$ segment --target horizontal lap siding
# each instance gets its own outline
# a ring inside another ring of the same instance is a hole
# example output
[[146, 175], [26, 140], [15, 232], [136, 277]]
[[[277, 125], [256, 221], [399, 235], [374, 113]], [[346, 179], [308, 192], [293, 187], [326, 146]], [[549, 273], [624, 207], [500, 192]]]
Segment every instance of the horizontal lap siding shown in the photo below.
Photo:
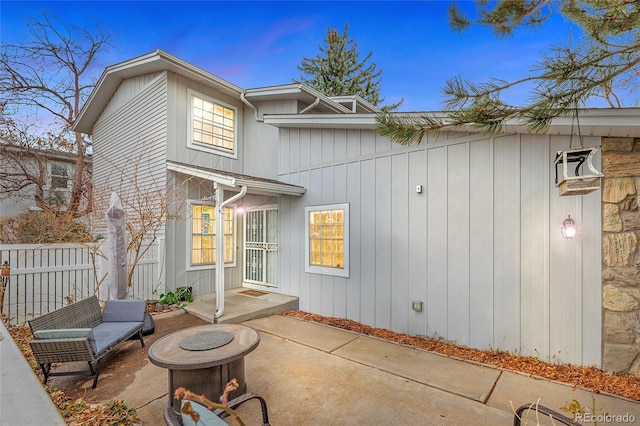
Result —
[[[510, 135], [490, 137], [446, 133], [422, 146], [399, 147], [369, 130], [281, 129], [281, 140], [285, 141], [290, 154], [280, 160], [280, 180], [296, 182], [308, 189], [305, 195], [280, 205], [289, 220], [280, 223], [291, 241], [293, 235], [304, 236], [304, 206], [350, 202], [351, 273], [349, 279], [304, 273], [303, 239], [289, 252], [288, 267], [281, 271], [281, 281], [300, 296], [301, 309], [321, 314], [348, 318], [370, 325], [413, 334], [426, 334], [482, 349], [492, 348], [576, 363], [599, 364], [600, 332], [589, 330], [600, 325], [599, 192], [581, 197], [559, 197], [553, 181], [552, 157], [569, 139], [539, 135]], [[581, 240], [563, 241], [558, 228], [568, 213], [593, 229]], [[411, 301], [423, 301], [423, 312], [412, 311]], [[422, 193], [416, 193], [416, 185], [422, 185]]]
[[[239, 100], [231, 97], [213, 88], [170, 72], [168, 79], [170, 83], [168, 87], [171, 107], [169, 114], [169, 125], [167, 149], [167, 160], [189, 164], [195, 167], [199, 166], [238, 173], [249, 173], [243, 169], [243, 146], [242, 142], [244, 138], [244, 104]], [[188, 121], [190, 117], [190, 104], [189, 89], [207, 96], [237, 108], [236, 126], [237, 159], [216, 154], [214, 150], [187, 148], [188, 138]], [[274, 155], [272, 161], [276, 164], [277, 159]]]
[[[101, 116], [94, 127], [93, 142], [95, 160], [93, 173], [95, 186], [99, 189], [106, 185], [113, 189], [125, 192], [134, 188], [126, 181], [135, 178], [140, 188], [164, 188], [166, 179], [165, 174], [165, 166], [167, 111], [166, 73], [150, 82], [143, 90], [136, 91], [134, 96], [107, 116]], [[127, 177], [124, 183], [120, 180], [123, 174]]]

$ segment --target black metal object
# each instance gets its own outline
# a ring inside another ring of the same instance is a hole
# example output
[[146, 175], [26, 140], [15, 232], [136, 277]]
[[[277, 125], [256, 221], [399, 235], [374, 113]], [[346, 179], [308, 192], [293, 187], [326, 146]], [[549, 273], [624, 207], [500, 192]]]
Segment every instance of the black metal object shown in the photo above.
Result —
[[102, 357], [95, 362], [95, 366], [91, 361], [88, 361], [89, 370], [83, 370], [64, 372], [50, 372], [52, 363], [44, 364], [40, 364], [40, 367], [43, 373], [43, 384], [47, 383], [49, 377], [57, 376], [78, 375], [89, 375], [93, 377], [92, 389], [96, 388], [100, 371], [102, 364]]
[[[578, 163], [574, 170], [574, 176], [580, 176], [580, 168], [588, 158], [588, 154], [593, 150], [589, 148], [579, 151], [569, 152], [567, 155], [567, 163]], [[556, 155], [554, 162], [556, 164], [555, 177], [555, 184], [558, 185], [558, 159], [562, 157], [564, 151], [559, 151]]]
[[517, 409], [514, 416], [513, 426], [520, 426], [522, 419], [522, 415], [525, 411], [530, 410], [542, 414], [551, 418], [554, 423], [560, 423], [565, 425], [574, 426], [583, 426], [579, 423], [575, 422], [569, 418], [547, 407], [533, 403], [523, 405]]
[[155, 324], [153, 319], [149, 312], [145, 312], [145, 318], [144, 325], [142, 331], [142, 335], [145, 336], [149, 335], [154, 333], [155, 329]]
[[[266, 401], [259, 395], [252, 393], [246, 393], [228, 402], [228, 408], [234, 409], [246, 402], [256, 398], [260, 403], [262, 414], [262, 426], [270, 426], [268, 416], [268, 411]], [[165, 408], [163, 415], [166, 425], [171, 426], [181, 426], [183, 425], [180, 414], [173, 410], [171, 406]], [[215, 410], [212, 412], [222, 419], [227, 418], [230, 414], [223, 410]]]

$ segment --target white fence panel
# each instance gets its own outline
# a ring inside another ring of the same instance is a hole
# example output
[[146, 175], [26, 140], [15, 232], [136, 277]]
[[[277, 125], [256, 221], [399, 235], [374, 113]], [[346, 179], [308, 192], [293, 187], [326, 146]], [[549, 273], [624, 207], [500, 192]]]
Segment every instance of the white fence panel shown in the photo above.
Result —
[[[32, 244], [10, 245], [0, 244], [0, 263], [8, 262], [11, 269], [6, 287], [2, 312], [15, 324], [23, 324], [30, 319], [55, 310], [63, 306], [96, 294], [102, 300], [108, 299], [108, 285], [106, 285], [107, 261], [100, 247], [107, 242], [100, 244], [50, 244], [46, 245]], [[130, 293], [131, 298], [142, 300], [152, 298], [153, 290], [162, 283], [164, 278], [160, 261], [162, 244], [155, 242], [135, 268], [133, 283]]]

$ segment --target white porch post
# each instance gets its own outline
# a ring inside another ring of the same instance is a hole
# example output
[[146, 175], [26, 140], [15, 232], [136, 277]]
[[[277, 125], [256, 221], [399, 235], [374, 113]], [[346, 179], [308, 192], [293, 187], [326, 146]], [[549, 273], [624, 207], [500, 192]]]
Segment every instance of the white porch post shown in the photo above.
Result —
[[222, 186], [217, 183], [214, 183], [216, 207], [216, 262], [215, 277], [216, 299], [216, 309], [215, 318], [218, 318], [224, 314], [224, 290], [225, 286], [224, 281], [224, 207], [223, 203], [224, 199], [224, 190]]

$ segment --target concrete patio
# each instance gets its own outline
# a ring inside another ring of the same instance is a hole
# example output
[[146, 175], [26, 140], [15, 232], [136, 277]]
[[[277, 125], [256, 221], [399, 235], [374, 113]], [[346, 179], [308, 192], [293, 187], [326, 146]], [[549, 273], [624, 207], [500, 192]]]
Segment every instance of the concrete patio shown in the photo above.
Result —
[[[274, 314], [290, 308], [293, 301], [284, 296], [270, 295], [247, 297], [238, 290], [225, 293], [225, 313], [220, 322], [240, 322], [259, 330], [261, 338], [259, 347], [245, 358], [246, 378], [249, 391], [261, 394], [268, 401], [271, 425], [366, 425], [379, 424], [432, 425], [513, 424], [513, 409], [527, 403], [536, 402], [556, 410], [576, 399], [585, 407], [595, 406], [611, 414], [632, 416], [640, 421], [640, 403], [626, 399], [573, 388], [568, 385], [459, 360], [343, 330]], [[168, 403], [166, 372], [150, 363], [139, 372], [133, 384], [115, 398], [128, 400], [138, 411], [145, 424], [162, 424], [161, 412]], [[216, 300], [210, 298], [196, 301], [184, 310], [211, 322]], [[259, 410], [256, 403], [249, 403], [238, 410], [246, 424], [259, 424]], [[536, 423], [533, 413], [528, 416], [530, 424]], [[550, 424], [540, 418], [540, 424]]]
[[[343, 330], [276, 314], [296, 303], [297, 299], [267, 294], [253, 296], [241, 293], [241, 289], [226, 293], [225, 314], [220, 322], [235, 319], [260, 331], [260, 345], [244, 359], [248, 390], [262, 395], [267, 400], [271, 425], [357, 425], [388, 424], [415, 425], [512, 425], [514, 408], [527, 403], [536, 402], [556, 410], [575, 399], [588, 408], [594, 405], [610, 414], [640, 420], [640, 403], [611, 395], [595, 394], [563, 384], [455, 359]], [[76, 377], [65, 380], [57, 377], [56, 383], [63, 389], [76, 387], [87, 401], [126, 400], [129, 406], [136, 409], [143, 425], [163, 425], [162, 412], [169, 402], [167, 371], [150, 363], [146, 354], [151, 343], [169, 331], [194, 325], [194, 320], [204, 324], [213, 320], [207, 313], [215, 311], [215, 300], [211, 297], [198, 299], [183, 310], [155, 315], [156, 333], [149, 337], [147, 347], [141, 349], [138, 342], [129, 342], [106, 363], [97, 388], [92, 391], [90, 378]], [[250, 402], [238, 410], [246, 425], [259, 424], [258, 403]], [[6, 408], [5, 395], [9, 388], [5, 384], [2, 388], [4, 413]], [[31, 419], [18, 419], [20, 424], [31, 425]], [[8, 365], [5, 357], [0, 364], [4, 373]], [[42, 411], [43, 419], [50, 419], [51, 412]], [[528, 418], [530, 424], [537, 424], [532, 412]], [[139, 363], [129, 363], [127, 359], [136, 356]], [[622, 424], [614, 422], [599, 422], [599, 424]], [[552, 424], [540, 418], [540, 424]], [[14, 411], [14, 415], [21, 416], [21, 411]]]

